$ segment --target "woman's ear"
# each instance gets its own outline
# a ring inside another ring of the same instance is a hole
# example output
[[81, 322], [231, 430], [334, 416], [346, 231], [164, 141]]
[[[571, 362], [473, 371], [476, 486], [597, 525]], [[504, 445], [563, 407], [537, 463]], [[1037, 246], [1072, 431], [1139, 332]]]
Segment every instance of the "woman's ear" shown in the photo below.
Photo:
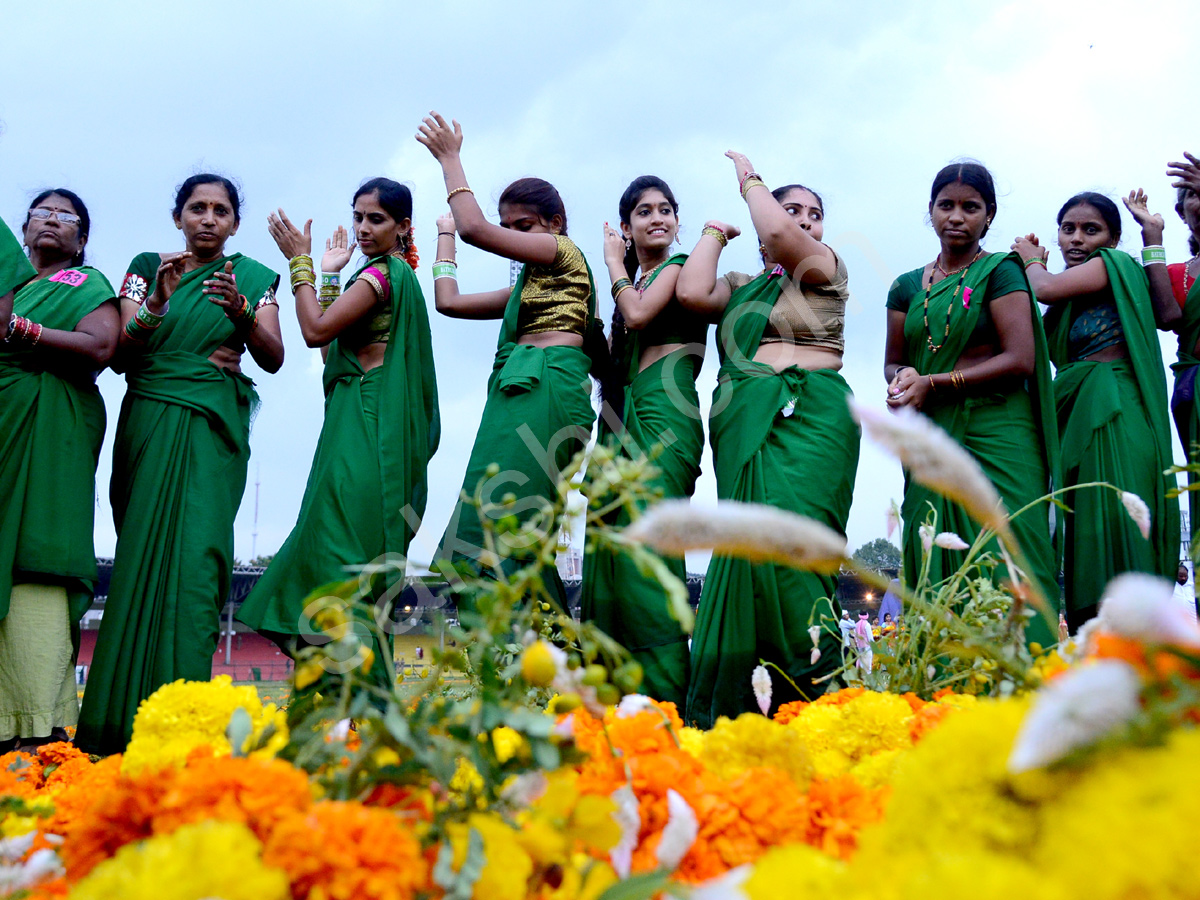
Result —
[[620, 222], [620, 228], [621, 232], [624, 238], [631, 239], [632, 232], [631, 225], [624, 222]]
[[562, 215], [556, 214], [550, 219], [548, 224], [552, 232], [556, 235], [560, 235], [563, 233], [564, 221]]

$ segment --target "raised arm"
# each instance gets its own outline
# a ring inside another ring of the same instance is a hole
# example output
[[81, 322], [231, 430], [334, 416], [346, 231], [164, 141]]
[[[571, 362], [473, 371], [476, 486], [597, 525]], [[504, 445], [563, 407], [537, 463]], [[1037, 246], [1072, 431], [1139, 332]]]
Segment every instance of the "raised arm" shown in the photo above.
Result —
[[740, 234], [740, 228], [715, 220], [709, 220], [705, 224], [698, 242], [682, 268], [675, 287], [676, 297], [685, 308], [712, 321], [718, 320], [729, 302], [731, 293], [728, 283], [716, 276], [721, 251], [728, 242]]
[[681, 267], [677, 265], [668, 266], [658, 274], [650, 285], [640, 292], [629, 282], [629, 276], [624, 264], [625, 252], [624, 237], [605, 222], [604, 231], [604, 258], [615, 294], [614, 298], [629, 329], [638, 331], [649, 325], [671, 300], [675, 293]]
[[[202, 293], [212, 302], [222, 308], [236, 328], [238, 337], [243, 340], [252, 357], [266, 372], [276, 373], [283, 364], [284, 350], [279, 321], [277, 303], [270, 302], [261, 307], [257, 305], [262, 298], [258, 297], [248, 298], [240, 293], [237, 285], [232, 262], [227, 262], [224, 267], [212, 273], [203, 283]], [[273, 288], [270, 295], [273, 301]]]
[[420, 126], [416, 139], [429, 149], [442, 168], [451, 211], [462, 239], [469, 244], [504, 257], [522, 262], [547, 265], [553, 262], [558, 252], [558, 244], [553, 234], [524, 232], [515, 228], [504, 228], [488, 222], [467, 182], [460, 155], [463, 136], [461, 127], [456, 120], [449, 124], [437, 113], [432, 111]]
[[1029, 282], [1038, 301], [1050, 305], [1066, 301], [1074, 297], [1097, 292], [1108, 286], [1109, 281], [1104, 261], [1098, 257], [1066, 269], [1063, 273], [1053, 274], [1047, 270], [1048, 251], [1041, 247], [1036, 235], [1031, 234], [1016, 239], [1011, 247], [1022, 259]]
[[437, 223], [438, 236], [437, 255], [433, 268], [435, 305], [438, 312], [449, 317], [469, 319], [487, 319], [502, 318], [511, 292], [507, 289], [461, 295], [458, 288], [455, 237], [455, 219], [451, 213], [438, 218]]
[[154, 278], [154, 291], [141, 302], [124, 295], [124, 286], [120, 300], [121, 331], [118, 336], [118, 346], [111, 363], [115, 371], [123, 371], [124, 360], [143, 351], [150, 336], [169, 310], [169, 300], [183, 275], [188, 261], [194, 256], [189, 250], [179, 253], [162, 254]]
[[823, 211], [803, 204], [793, 204], [794, 208], [790, 211], [774, 196], [754, 170], [746, 155], [729, 150], [725, 155], [733, 161], [740, 189], [747, 203], [756, 232], [769, 257], [780, 265], [795, 279], [807, 284], [828, 284], [836, 277], [837, 269], [836, 257], [831, 249], [804, 227], [811, 215], [823, 216]]
[[1160, 330], [1173, 331], [1179, 327], [1183, 318], [1182, 310], [1174, 296], [1166, 263], [1166, 252], [1162, 244], [1164, 228], [1164, 220], [1161, 214], [1151, 213], [1148, 209], [1148, 197], [1140, 187], [1123, 199], [1125, 206], [1141, 227], [1143, 240], [1142, 261], [1149, 281], [1151, 298], [1156, 324]]

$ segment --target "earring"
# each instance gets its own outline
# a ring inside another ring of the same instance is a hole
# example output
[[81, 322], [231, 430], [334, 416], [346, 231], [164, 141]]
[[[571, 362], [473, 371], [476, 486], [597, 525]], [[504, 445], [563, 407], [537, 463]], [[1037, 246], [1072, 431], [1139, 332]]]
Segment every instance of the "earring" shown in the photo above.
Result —
[[627, 250], [631, 249], [632, 245], [631, 239], [626, 238], [625, 242], [625, 246], [626, 250]]

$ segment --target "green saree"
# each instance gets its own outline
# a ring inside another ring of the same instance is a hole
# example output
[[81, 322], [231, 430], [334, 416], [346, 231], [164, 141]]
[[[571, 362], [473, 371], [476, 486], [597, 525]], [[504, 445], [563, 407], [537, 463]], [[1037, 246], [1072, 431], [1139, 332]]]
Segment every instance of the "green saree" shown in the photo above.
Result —
[[[1176, 380], [1171, 406], [1178, 434], [1187, 460], [1191, 463], [1193, 455], [1200, 454], [1200, 400], [1195, 389], [1197, 375], [1200, 371], [1200, 357], [1196, 356], [1195, 349], [1200, 339], [1200, 282], [1193, 282], [1187, 293], [1183, 307], [1183, 321], [1179, 330], [1177, 360], [1171, 366]], [[1187, 494], [1189, 506], [1190, 539], [1194, 541], [1200, 525], [1200, 490], [1192, 490]], [[1188, 473], [1189, 485], [1196, 485], [1200, 480], [1196, 473]]]
[[1094, 615], [1107, 582], [1124, 571], [1142, 571], [1173, 580], [1178, 562], [1180, 521], [1178, 500], [1165, 495], [1174, 485], [1174, 476], [1162, 474], [1172, 463], [1171, 438], [1166, 399], [1166, 383], [1147, 279], [1141, 265], [1126, 253], [1106, 248], [1096, 251], [1104, 261], [1129, 357], [1115, 361], [1071, 360], [1068, 335], [1079, 301], [1074, 299], [1052, 307], [1045, 320], [1051, 358], [1058, 369], [1054, 384], [1058, 412], [1064, 486], [1104, 480], [1141, 497], [1151, 509], [1151, 539], [1144, 539], [1117, 496], [1109, 490], [1088, 489], [1070, 493], [1065, 499], [1072, 511], [1066, 515], [1065, 578], [1067, 620], [1073, 631]]
[[[752, 361], [783, 286], [783, 275], [766, 272], [734, 292], [717, 328], [721, 365], [709, 421], [719, 499], [769, 504], [813, 519], [843, 534], [851, 504], [859, 452], [860, 433], [847, 408], [850, 389], [841, 374], [831, 369], [807, 370], [791, 367], [777, 373], [771, 366]], [[750, 676], [761, 659], [779, 666], [810, 700], [825, 690], [814, 682], [840, 665], [839, 639], [822, 630], [819, 660], [811, 661], [812, 642], [807, 630], [825, 614], [837, 619], [836, 576], [714, 555], [706, 576], [693, 638], [686, 720], [702, 728], [711, 727], [719, 716], [733, 717], [756, 708]], [[777, 705], [802, 698], [785, 679], [775, 677], [772, 703]]]
[[[138, 703], [162, 685], [179, 679], [209, 680], [219, 632], [219, 615], [228, 594], [233, 560], [233, 523], [243, 493], [249, 456], [249, 424], [257, 399], [251, 379], [213, 365], [207, 358], [236, 333], [226, 314], [202, 293], [202, 280], [231, 260], [241, 293], [256, 299], [277, 283], [278, 275], [251, 259], [234, 253], [184, 275], [171, 298], [168, 315], [143, 348], [125, 361], [128, 388], [117, 424], [110, 495], [118, 537], [110, 588], [82, 706], [76, 744], [90, 753], [119, 753], [128, 742]], [[142, 279], [151, 293], [159, 255], [142, 253], [131, 265], [130, 274]]]
[[[74, 724], [77, 713], [74, 682], [72, 633], [90, 605], [97, 577], [93, 538], [96, 468], [105, 429], [105, 406], [93, 380], [86, 373], [57, 369], [54, 356], [43, 350], [0, 344], [0, 483], [6, 487], [0, 497], [0, 617], [9, 641], [25, 643], [44, 640], [43, 652], [29, 657], [39, 663], [35, 668], [18, 667], [9, 659], [0, 669], [0, 739], [47, 736], [53, 727]], [[51, 329], [73, 331], [84, 317], [114, 299], [114, 290], [102, 274], [93, 268], [80, 266], [25, 285], [14, 295], [14, 312]], [[16, 585], [52, 585], [66, 594], [65, 614], [30, 610], [41, 622], [54, 621], [55, 635], [8, 634], [9, 601]], [[8, 685], [9, 677], [25, 685]]]
[[[697, 318], [696, 334], [682, 334], [686, 327], [672, 329], [681, 333], [665, 343], [686, 343], [642, 371], [638, 369], [644, 337], [643, 331], [630, 330], [624, 359], [615, 362], [625, 374], [623, 430], [619, 433], [607, 419], [600, 418], [597, 441], [611, 444], [616, 451], [631, 457], [649, 453], [657, 444], [662, 450], [653, 463], [660, 472], [652, 483], [667, 498], [691, 497], [699, 474], [704, 437], [695, 382], [702, 362], [706, 325]], [[689, 669], [688, 636], [669, 612], [665, 591], [656, 579], [642, 575], [628, 555], [588, 547], [584, 561], [582, 592], [582, 618], [595, 624], [628, 649], [644, 670], [642, 692], [656, 699], [673, 702], [682, 710], [686, 700]], [[684, 557], [665, 558], [667, 567], [683, 581], [687, 577]], [[659, 316], [692, 317], [673, 301]], [[613, 516], [613, 526], [628, 525], [630, 515], [623, 509]], [[687, 255], [679, 254], [669, 259], [667, 265], [683, 265]], [[666, 267], [662, 267], [648, 280], [647, 287]]]
[[[517, 343], [522, 290], [529, 271], [524, 265], [507, 302], [483, 413], [460, 492], [472, 498], [483, 481], [483, 504], [499, 504], [508, 493], [516, 497], [515, 515], [525, 520], [555, 496], [560, 473], [589, 439], [596, 414], [590, 401], [592, 358], [588, 351], [601, 327], [595, 316], [594, 283], [588, 301], [589, 332], [583, 348], [561, 345], [545, 347]], [[479, 561], [485, 545], [480, 510], [460, 497], [433, 558], [454, 563], [462, 562], [484, 572]], [[567, 600], [557, 568], [547, 570], [547, 589], [562, 606]], [[503, 569], [511, 572], [528, 562], [528, 548], [512, 547]], [[489, 478], [487, 468], [495, 462], [501, 472]]]
[[[352, 577], [372, 562], [386, 568], [388, 585], [402, 584], [408, 548], [427, 505], [427, 464], [438, 446], [440, 423], [430, 329], [424, 296], [411, 267], [403, 260], [385, 256], [366, 263], [389, 273], [392, 323], [383, 364], [365, 373], [353, 349], [336, 339], [329, 347], [324, 372], [325, 409], [324, 420], [296, 526], [241, 607], [236, 618], [286, 645], [294, 636], [311, 634], [303, 601], [320, 586]], [[394, 679], [389, 628], [386, 649], [373, 639], [377, 677], [389, 686]]]
[[[1014, 254], [987, 254], [969, 267], [960, 292], [957, 277], [942, 279], [930, 291], [928, 328], [924, 322], [923, 291], [909, 298], [904, 328], [908, 362], [922, 375], [952, 372], [980, 322], [986, 299], [1018, 290], [1028, 292], [1035, 343], [1035, 373], [1023, 386], [961, 396], [952, 391], [930, 392], [922, 411], [971, 453], [995, 486], [1010, 514], [1048, 493], [1057, 482], [1058, 444], [1048, 357], [1042, 323], [1022, 267]], [[903, 563], [906, 582], [913, 587], [922, 569], [922, 543], [918, 532], [933, 507], [938, 532], [953, 532], [971, 545], [981, 528], [961, 507], [910, 479], [906, 474], [903, 504]], [[1031, 572], [1055, 611], [1059, 600], [1058, 558], [1050, 528], [1049, 504], [1038, 504], [1011, 521], [1012, 529], [1032, 568]], [[934, 585], [952, 575], [962, 563], [965, 552], [931, 547], [929, 578]], [[1027, 627], [1027, 640], [1054, 644], [1057, 627], [1038, 614]], [[948, 320], [952, 329], [936, 353], [929, 348], [929, 335], [944, 335]], [[1006, 262], [1009, 267], [1002, 290], [991, 283], [1000, 277], [997, 271]], [[897, 279], [893, 294], [904, 280], [914, 277], [919, 287], [922, 269]], [[1007, 576], [1002, 565], [995, 570], [994, 577]]]

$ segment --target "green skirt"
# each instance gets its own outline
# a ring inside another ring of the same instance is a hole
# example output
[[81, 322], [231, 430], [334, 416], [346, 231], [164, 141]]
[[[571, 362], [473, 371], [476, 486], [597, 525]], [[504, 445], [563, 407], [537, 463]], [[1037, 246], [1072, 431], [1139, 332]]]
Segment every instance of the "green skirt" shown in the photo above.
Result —
[[[484, 504], [499, 504], [508, 493], [516, 497], [515, 513], [519, 519], [527, 518], [556, 496], [560, 473], [589, 439], [595, 415], [591, 402], [590, 358], [579, 348], [564, 346], [539, 347], [518, 344], [498, 354], [489, 385], [487, 400], [462, 485], [462, 492], [473, 498], [482, 481]], [[434, 558], [454, 562], [465, 561], [477, 570], [485, 544], [479, 510], [459, 499]], [[560, 604], [565, 604], [565, 590], [556, 568], [547, 572], [547, 588]], [[513, 556], [504, 562], [504, 571], [514, 571], [527, 562], [530, 548], [508, 547]], [[487, 470], [494, 462], [501, 470], [493, 477], [488, 477]]]
[[[743, 363], [722, 379], [714, 396], [712, 438], [719, 498], [772, 505], [813, 519], [843, 534], [849, 514], [859, 454], [860, 433], [848, 410], [849, 387], [842, 376], [833, 370], [806, 371], [792, 367], [779, 373], [759, 363]], [[836, 576], [714, 555], [707, 572], [692, 644], [687, 720], [699, 727], [711, 727], [719, 716], [733, 717], [757, 708], [750, 676], [760, 660], [777, 665], [798, 686], [800, 693], [773, 671], [772, 706], [823, 694], [826, 685], [816, 681], [840, 666], [839, 639], [824, 629], [819, 640], [820, 657], [814, 664], [808, 628], [827, 616], [837, 621]]]
[[[290, 654], [299, 635], [301, 643], [314, 634], [304, 602], [316, 588], [355, 577], [367, 563], [382, 563], [386, 550], [382, 498], [383, 488], [377, 452], [379, 395], [383, 382], [383, 367], [376, 367], [361, 377], [345, 377], [335, 383], [326, 400], [324, 421], [296, 525], [241, 607], [236, 618], [275, 641]], [[376, 627], [386, 627], [387, 647], [381, 646], [373, 628], [364, 628], [362, 636], [370, 639], [378, 671], [372, 673], [381, 683], [391, 685], [394, 675], [390, 621], [377, 610]], [[404, 578], [402, 570], [389, 579]]]
[[[627, 648], [644, 669], [642, 692], [658, 700], [673, 702], [681, 709], [686, 701], [689, 669], [688, 636], [670, 614], [665, 591], [656, 579], [642, 575], [631, 558], [624, 554], [589, 549], [584, 562], [581, 615]], [[694, 378], [701, 361], [686, 348], [680, 348], [639, 372], [625, 391], [625, 422], [628, 447], [619, 448], [626, 454], [649, 453], [657, 444], [663, 447], [653, 464], [661, 471], [651, 484], [662, 491], [664, 498], [691, 497], [699, 474], [704, 436]], [[682, 580], [686, 580], [686, 565], [682, 556], [664, 559], [669, 569]], [[611, 523], [620, 527], [629, 523], [628, 513], [622, 508]]]
[[[1060, 368], [1054, 383], [1061, 439], [1064, 487], [1103, 480], [1138, 495], [1154, 510], [1162, 492], [1153, 431], [1141, 404], [1132, 366], [1127, 360], [1100, 362], [1085, 360]], [[1065, 517], [1065, 592], [1067, 621], [1072, 631], [1094, 616], [1106, 585], [1122, 572], [1139, 571], [1166, 577], [1175, 575], [1177, 547], [1159, 548], [1143, 537], [1116, 494], [1112, 490], [1092, 488], [1071, 492], [1064, 499], [1071, 510]], [[1162, 571], [1161, 560], [1169, 556], [1168, 572]]]

